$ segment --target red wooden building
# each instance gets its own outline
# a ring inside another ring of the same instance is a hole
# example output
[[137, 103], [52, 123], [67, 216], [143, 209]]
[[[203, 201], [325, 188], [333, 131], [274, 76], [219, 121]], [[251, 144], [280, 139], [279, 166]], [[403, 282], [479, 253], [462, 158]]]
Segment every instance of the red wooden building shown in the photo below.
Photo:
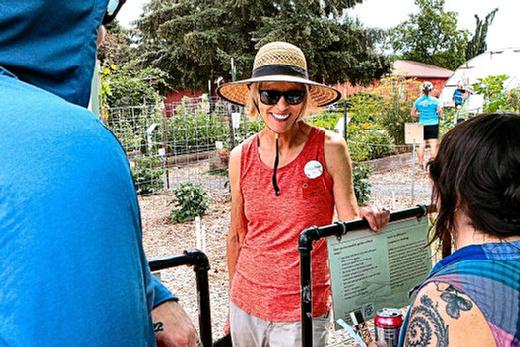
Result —
[[[415, 79], [420, 82], [429, 81], [433, 83], [434, 89], [432, 95], [438, 97], [442, 90], [448, 79], [453, 75], [454, 71], [433, 65], [426, 64], [413, 61], [403, 60], [397, 60], [393, 62], [392, 75], [398, 75], [406, 78]], [[368, 92], [379, 84], [379, 81], [375, 80], [370, 86], [360, 86], [358, 85], [354, 86], [348, 82], [334, 85], [335, 87], [341, 91], [344, 97], [352, 96], [354, 94], [358, 92]]]

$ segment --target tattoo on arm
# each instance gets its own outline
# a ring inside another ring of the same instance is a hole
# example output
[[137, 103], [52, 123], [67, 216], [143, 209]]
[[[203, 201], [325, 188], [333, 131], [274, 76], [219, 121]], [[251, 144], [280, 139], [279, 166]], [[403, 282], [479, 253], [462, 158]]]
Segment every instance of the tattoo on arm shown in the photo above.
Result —
[[157, 322], [153, 323], [154, 332], [156, 333], [160, 331], [164, 331], [164, 327], [163, 323], [159, 321], [160, 322]]
[[425, 295], [420, 298], [420, 304], [413, 307], [410, 313], [411, 319], [406, 333], [405, 346], [414, 347], [430, 346], [434, 334], [436, 338], [436, 347], [448, 347], [449, 343], [448, 334], [448, 325], [445, 324], [438, 310], [438, 303], [433, 303], [432, 299]]
[[457, 320], [460, 316], [461, 311], [469, 311], [473, 306], [472, 302], [465, 298], [463, 293], [459, 291], [450, 284], [446, 289], [440, 289], [438, 284], [435, 283], [438, 291], [441, 292], [440, 296], [442, 300], [446, 302], [446, 312], [450, 317]]

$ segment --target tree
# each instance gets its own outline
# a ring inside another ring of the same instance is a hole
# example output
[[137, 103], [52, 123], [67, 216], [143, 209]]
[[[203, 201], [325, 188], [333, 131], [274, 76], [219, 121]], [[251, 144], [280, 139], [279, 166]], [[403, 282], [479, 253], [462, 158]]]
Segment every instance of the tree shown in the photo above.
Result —
[[328, 0], [324, 1], [304, 0], [297, 1], [285, 0], [269, 1], [247, 0], [151, 0], [137, 23], [138, 40], [143, 65], [155, 66], [167, 72], [175, 89], [206, 89], [208, 79], [214, 82], [220, 77], [231, 81], [231, 58], [233, 58], [237, 71], [236, 78], [249, 78], [256, 50], [265, 43], [274, 40], [281, 40], [293, 43], [302, 48], [306, 55], [312, 78], [329, 83], [348, 80], [354, 83], [368, 82], [380, 76], [390, 68], [386, 58], [375, 50], [375, 45], [381, 35], [378, 31], [363, 28], [359, 23], [346, 19], [342, 11], [363, 0]]
[[444, 11], [445, 0], [415, 0], [415, 4], [419, 7], [419, 13], [410, 15], [406, 21], [389, 30], [388, 35], [388, 42], [396, 54], [401, 58], [439, 66], [451, 69], [455, 69], [465, 62], [465, 50], [467, 45], [468, 31], [457, 29], [457, 13], [450, 11]]
[[101, 104], [105, 112], [110, 108], [123, 107], [154, 104], [160, 100], [160, 93], [169, 88], [167, 84], [167, 74], [159, 69], [154, 67], [143, 67], [138, 65], [136, 49], [131, 46], [131, 42], [130, 33], [126, 30], [115, 20], [106, 26], [106, 32], [103, 43], [98, 50], [98, 58], [101, 63], [101, 71], [102, 87], [100, 93]]
[[468, 44], [466, 49], [465, 56], [466, 60], [469, 60], [474, 57], [480, 54], [485, 52], [487, 49], [487, 45], [486, 41], [488, 28], [492, 23], [494, 19], [495, 15], [499, 8], [495, 8], [494, 10], [487, 14], [483, 22], [475, 13], [476, 25], [475, 32], [471, 40]]
[[107, 66], [116, 65], [120, 67], [130, 62], [135, 55], [135, 53], [130, 44], [131, 42], [129, 32], [119, 24], [117, 20], [115, 20], [106, 26], [106, 33], [103, 42], [98, 50], [98, 58], [103, 66]]

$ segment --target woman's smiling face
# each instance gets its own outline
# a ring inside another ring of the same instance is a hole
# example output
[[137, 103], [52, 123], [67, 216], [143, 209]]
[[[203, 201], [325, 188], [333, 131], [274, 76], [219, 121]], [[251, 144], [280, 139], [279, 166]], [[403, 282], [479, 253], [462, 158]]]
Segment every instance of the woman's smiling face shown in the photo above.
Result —
[[[307, 92], [305, 87], [302, 83], [279, 82], [264, 82], [259, 85], [258, 105], [261, 116], [268, 128], [277, 133], [281, 134], [287, 132], [294, 126], [301, 115], [307, 96], [305, 95]], [[271, 105], [267, 104], [275, 102]], [[281, 97], [280, 93], [284, 95]], [[279, 99], [276, 101], [277, 96]]]

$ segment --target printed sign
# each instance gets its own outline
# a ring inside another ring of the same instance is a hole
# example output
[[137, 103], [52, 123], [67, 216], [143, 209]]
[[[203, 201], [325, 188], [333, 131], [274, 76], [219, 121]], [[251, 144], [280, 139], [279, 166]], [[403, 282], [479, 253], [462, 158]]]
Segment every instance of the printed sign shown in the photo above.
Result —
[[[383, 231], [376, 233], [368, 229], [348, 233], [339, 240], [334, 236], [327, 238], [328, 253], [331, 277], [334, 319], [342, 319], [350, 324], [350, 312], [360, 310], [366, 320], [373, 318], [376, 312], [384, 307], [401, 308], [409, 304], [408, 291], [425, 279], [432, 267], [431, 248], [427, 246], [428, 218], [422, 217], [421, 219], [413, 218], [391, 223], [387, 225]], [[340, 328], [336, 323], [336, 329]]]
[[424, 136], [423, 125], [418, 123], [405, 123], [404, 132], [405, 130], [405, 143], [408, 144], [419, 144], [423, 142], [424, 138]]

